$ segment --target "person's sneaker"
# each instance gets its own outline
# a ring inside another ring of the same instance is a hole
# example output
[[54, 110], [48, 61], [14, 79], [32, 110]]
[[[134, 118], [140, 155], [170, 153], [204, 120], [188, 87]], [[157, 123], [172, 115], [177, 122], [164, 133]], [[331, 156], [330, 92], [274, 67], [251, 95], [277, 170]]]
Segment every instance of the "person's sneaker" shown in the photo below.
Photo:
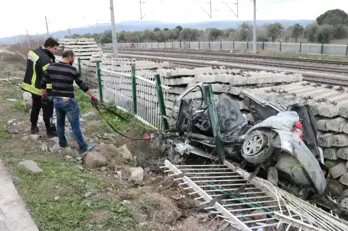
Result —
[[89, 145], [88, 147], [84, 149], [80, 149], [80, 153], [84, 153], [92, 150], [97, 146], [94, 144], [93, 145]]
[[36, 125], [35, 127], [31, 127], [31, 134], [37, 134], [39, 131], [39, 129]]

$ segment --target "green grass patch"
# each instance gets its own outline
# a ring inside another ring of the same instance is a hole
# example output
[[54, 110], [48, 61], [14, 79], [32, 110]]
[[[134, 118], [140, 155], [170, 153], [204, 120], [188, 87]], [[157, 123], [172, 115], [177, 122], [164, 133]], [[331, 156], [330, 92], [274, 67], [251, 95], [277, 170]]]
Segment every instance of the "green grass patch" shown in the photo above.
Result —
[[[41, 231], [47, 231], [74, 230], [78, 231], [97, 230], [136, 230], [136, 222], [133, 218], [128, 208], [119, 201], [113, 198], [107, 197], [105, 192], [111, 192], [116, 190], [121, 186], [111, 177], [104, 176], [97, 172], [91, 172], [74, 163], [66, 160], [62, 157], [32, 156], [30, 159], [34, 160], [44, 171], [38, 174], [32, 174], [27, 170], [19, 166], [19, 162], [25, 157], [27, 152], [13, 153], [10, 151], [1, 151], [2, 157], [10, 167], [14, 181], [21, 195], [27, 204], [33, 217], [36, 221]], [[92, 193], [92, 196], [86, 197], [86, 193]]]
[[5, 141], [11, 140], [12, 139], [12, 135], [9, 133], [8, 132], [5, 125], [2, 124], [4, 123], [0, 123], [1, 124], [0, 129], [0, 140]]

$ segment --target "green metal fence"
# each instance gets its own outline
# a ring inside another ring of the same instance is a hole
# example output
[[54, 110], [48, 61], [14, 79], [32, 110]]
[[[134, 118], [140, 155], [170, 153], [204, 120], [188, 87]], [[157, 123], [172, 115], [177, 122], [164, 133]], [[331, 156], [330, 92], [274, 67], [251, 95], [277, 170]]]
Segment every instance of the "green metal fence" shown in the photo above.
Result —
[[[133, 114], [138, 119], [144, 123], [156, 128], [163, 130], [167, 130], [169, 127], [169, 123], [166, 111], [165, 100], [171, 88], [162, 84], [164, 77], [162, 77], [158, 74], [147, 78], [136, 75], [135, 66], [133, 65], [127, 70], [112, 70], [116, 68], [113, 65], [109, 68], [103, 67], [102, 62], [97, 60], [95, 71], [95, 82], [97, 83], [99, 91], [99, 98], [101, 102], [105, 101], [112, 102], [120, 109]], [[205, 102], [208, 107], [209, 118], [211, 118], [212, 127], [216, 145], [216, 152], [218, 155], [220, 160], [224, 160], [224, 149], [217, 126], [218, 120], [217, 114], [213, 99], [212, 87], [208, 83], [202, 90], [204, 91], [203, 96]], [[83, 74], [83, 66], [79, 60], [77, 65]]]

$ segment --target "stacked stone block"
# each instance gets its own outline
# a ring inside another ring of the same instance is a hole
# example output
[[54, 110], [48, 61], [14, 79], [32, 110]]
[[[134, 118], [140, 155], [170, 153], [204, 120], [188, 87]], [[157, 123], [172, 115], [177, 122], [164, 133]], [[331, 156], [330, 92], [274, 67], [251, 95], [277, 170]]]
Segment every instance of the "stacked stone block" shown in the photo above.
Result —
[[89, 60], [92, 55], [96, 53], [98, 53], [103, 54], [102, 50], [97, 44], [93, 38], [79, 38], [75, 39], [69, 38], [65, 38], [63, 39], [59, 39], [60, 47], [62, 47], [64, 51], [65, 50], [73, 50], [76, 56], [82, 60]]

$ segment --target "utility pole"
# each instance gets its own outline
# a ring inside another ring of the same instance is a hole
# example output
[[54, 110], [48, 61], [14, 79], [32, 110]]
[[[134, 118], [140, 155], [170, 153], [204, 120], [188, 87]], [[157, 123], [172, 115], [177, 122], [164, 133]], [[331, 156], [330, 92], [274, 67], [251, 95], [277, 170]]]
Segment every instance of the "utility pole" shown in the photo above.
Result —
[[37, 32], [36, 35], [37, 47], [41, 46], [40, 45], [39, 42], [40, 37]]
[[29, 49], [31, 49], [31, 46], [29, 36], [28, 30], [26, 28], [26, 32], [27, 36], [25, 37], [27, 37], [27, 41]]
[[112, 33], [113, 49], [113, 53], [114, 57], [118, 57], [118, 50], [117, 39], [116, 30], [114, 14], [113, 0], [110, 0], [110, 7], [111, 19]]
[[45, 16], [46, 29], [47, 33], [47, 37], [49, 37], [50, 36], [48, 26], [47, 16]]
[[210, 18], [212, 18], [212, 0], [210, 0], [209, 4], [210, 6]]
[[253, 0], [253, 54], [256, 54], [256, 0]]
[[143, 0], [139, 0], [140, 8], [140, 17], [141, 21], [145, 16], [144, 14], [143, 16], [142, 5], [144, 3], [146, 3], [141, 1]]

